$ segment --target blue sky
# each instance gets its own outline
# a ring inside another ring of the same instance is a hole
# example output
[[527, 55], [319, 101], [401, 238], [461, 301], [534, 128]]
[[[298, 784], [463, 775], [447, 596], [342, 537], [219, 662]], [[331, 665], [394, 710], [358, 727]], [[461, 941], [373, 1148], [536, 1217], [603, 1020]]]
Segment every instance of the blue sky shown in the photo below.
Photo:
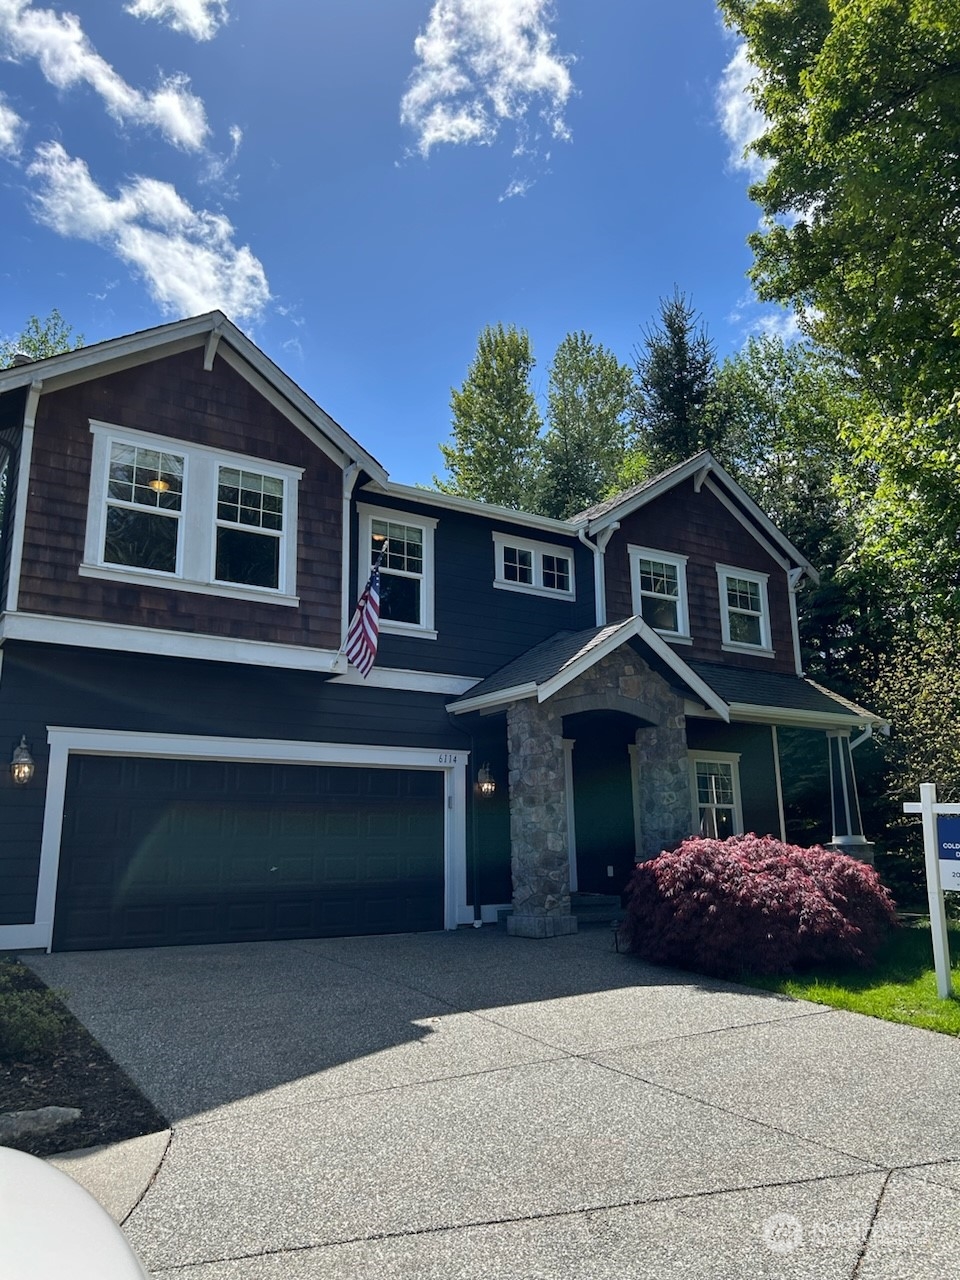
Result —
[[403, 483], [425, 483], [442, 467], [437, 442], [449, 437], [449, 388], [462, 383], [482, 326], [500, 321], [529, 330], [536, 358], [535, 387], [543, 394], [552, 353], [567, 331], [585, 329], [627, 361], [662, 297], [679, 285], [703, 313], [721, 356], [740, 347], [750, 333], [785, 320], [751, 298], [745, 237], [759, 223], [740, 156], [757, 125], [741, 88], [749, 68], [708, 0], [318, 0], [71, 0], [68, 4], [0, 0], [0, 193], [5, 250], [0, 261], [0, 335], [15, 335], [29, 316], [57, 308], [88, 343], [219, 306]]

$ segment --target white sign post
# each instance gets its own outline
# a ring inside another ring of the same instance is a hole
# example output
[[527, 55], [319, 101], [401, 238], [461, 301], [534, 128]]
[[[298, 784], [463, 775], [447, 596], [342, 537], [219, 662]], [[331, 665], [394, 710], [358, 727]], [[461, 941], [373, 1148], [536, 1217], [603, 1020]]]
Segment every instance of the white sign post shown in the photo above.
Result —
[[[948, 937], [943, 894], [944, 887], [960, 891], [960, 822], [956, 821], [960, 813], [960, 804], [937, 804], [935, 784], [925, 783], [920, 786], [920, 803], [907, 803], [902, 806], [906, 814], [920, 814], [922, 818], [927, 887], [938, 995], [945, 1000], [953, 995]], [[946, 822], [940, 822], [940, 817], [951, 815]]]

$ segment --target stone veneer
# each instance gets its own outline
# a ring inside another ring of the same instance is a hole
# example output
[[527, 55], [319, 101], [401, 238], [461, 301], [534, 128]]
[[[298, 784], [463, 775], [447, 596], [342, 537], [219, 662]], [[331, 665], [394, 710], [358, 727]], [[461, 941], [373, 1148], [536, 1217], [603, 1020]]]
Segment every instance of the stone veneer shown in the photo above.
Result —
[[567, 813], [563, 734], [563, 715], [592, 710], [628, 711], [638, 716], [636, 764], [639, 771], [640, 847], [644, 855], [651, 855], [691, 833], [692, 825], [683, 699], [630, 648], [626, 646], [603, 658], [544, 704], [530, 698], [509, 705], [507, 714], [513, 894], [513, 914], [507, 919], [508, 932], [517, 936], [548, 937], [577, 931], [570, 909]]

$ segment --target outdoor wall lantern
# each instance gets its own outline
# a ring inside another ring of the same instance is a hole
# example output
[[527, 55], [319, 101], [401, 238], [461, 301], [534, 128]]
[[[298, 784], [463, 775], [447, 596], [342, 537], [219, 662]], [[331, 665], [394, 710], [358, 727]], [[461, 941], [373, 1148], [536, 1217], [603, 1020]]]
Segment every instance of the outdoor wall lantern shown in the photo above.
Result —
[[479, 770], [477, 776], [478, 789], [481, 796], [488, 797], [494, 795], [496, 788], [496, 783], [490, 771], [488, 764], [484, 764]]
[[20, 744], [14, 749], [10, 767], [11, 775], [15, 785], [25, 785], [30, 782], [34, 775], [35, 769], [35, 763], [27, 745], [25, 735], [22, 734]]

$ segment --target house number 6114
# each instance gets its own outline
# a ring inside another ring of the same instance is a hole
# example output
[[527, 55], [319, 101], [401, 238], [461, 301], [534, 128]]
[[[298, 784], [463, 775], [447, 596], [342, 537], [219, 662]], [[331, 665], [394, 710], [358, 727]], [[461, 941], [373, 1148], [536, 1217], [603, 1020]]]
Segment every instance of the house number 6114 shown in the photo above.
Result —
[[455, 765], [458, 759], [456, 753], [440, 753], [438, 757], [438, 763], [442, 765]]

